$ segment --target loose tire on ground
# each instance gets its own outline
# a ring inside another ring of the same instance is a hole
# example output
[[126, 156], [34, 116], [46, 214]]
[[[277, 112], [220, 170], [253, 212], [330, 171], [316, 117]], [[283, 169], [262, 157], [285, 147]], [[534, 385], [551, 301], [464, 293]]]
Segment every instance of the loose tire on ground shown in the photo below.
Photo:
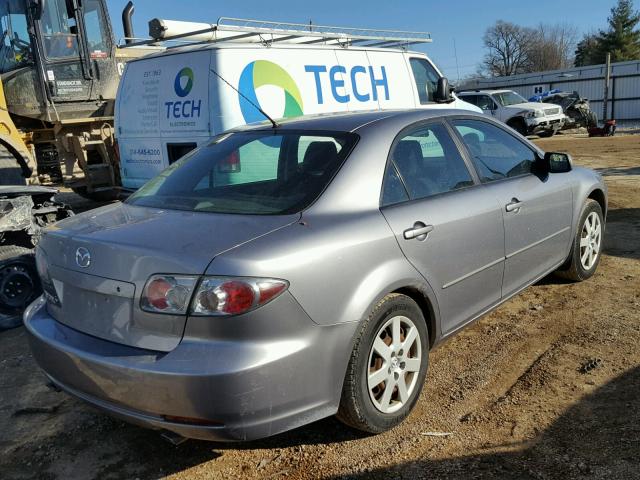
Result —
[[[420, 395], [425, 380], [428, 364], [429, 337], [424, 317], [418, 305], [409, 297], [399, 294], [390, 294], [380, 301], [360, 327], [349, 362], [343, 386], [341, 400], [337, 416], [340, 421], [354, 428], [371, 433], [378, 433], [391, 429], [403, 421], [412, 410]], [[399, 337], [404, 343], [395, 341], [395, 320], [400, 318]], [[390, 385], [391, 399], [384, 413], [385, 392]], [[400, 393], [400, 381], [405, 381], [404, 400]], [[380, 349], [387, 352], [386, 361], [379, 353]], [[386, 376], [385, 380], [378, 384], [378, 375]], [[390, 327], [381, 331], [390, 322]], [[375, 385], [370, 389], [370, 383]], [[385, 350], [383, 344], [389, 349]]]
[[35, 264], [35, 259], [32, 251], [26, 248], [12, 245], [2, 245], [0, 249], [0, 331], [21, 325], [23, 311], [42, 291]]
[[[585, 203], [579, 219], [577, 231], [574, 237], [571, 253], [565, 264], [561, 269], [556, 272], [556, 275], [574, 281], [582, 281], [591, 277], [597, 269], [601, 256], [603, 244], [604, 230], [605, 226], [601, 206], [596, 200], [588, 199]], [[598, 248], [593, 256], [593, 247]]]

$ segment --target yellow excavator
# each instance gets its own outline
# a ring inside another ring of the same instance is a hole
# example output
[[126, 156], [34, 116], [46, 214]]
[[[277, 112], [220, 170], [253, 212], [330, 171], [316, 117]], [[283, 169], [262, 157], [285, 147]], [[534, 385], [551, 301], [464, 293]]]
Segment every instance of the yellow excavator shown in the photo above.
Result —
[[[118, 158], [113, 126], [113, 111], [117, 87], [126, 60], [158, 50], [154, 47], [118, 49], [116, 45], [104, 0], [1, 0], [0, 5], [0, 330], [18, 325], [22, 309], [41, 292], [31, 249], [37, 242], [42, 228], [72, 213], [66, 206], [55, 201], [56, 187], [67, 187], [86, 197], [97, 200], [107, 200], [117, 197], [120, 183]], [[133, 5], [130, 1], [122, 13], [125, 37], [129, 42], [133, 36], [131, 25]]]
[[[113, 109], [117, 88], [124, 63], [130, 58], [146, 54], [150, 50], [138, 48], [118, 49], [113, 36], [110, 20], [104, 0], [3, 0], [0, 5], [0, 184], [33, 183], [68, 187], [86, 197], [103, 200], [116, 197], [120, 185], [118, 155], [113, 132]], [[131, 20], [133, 5], [129, 1], [122, 14], [126, 37], [132, 37]]]

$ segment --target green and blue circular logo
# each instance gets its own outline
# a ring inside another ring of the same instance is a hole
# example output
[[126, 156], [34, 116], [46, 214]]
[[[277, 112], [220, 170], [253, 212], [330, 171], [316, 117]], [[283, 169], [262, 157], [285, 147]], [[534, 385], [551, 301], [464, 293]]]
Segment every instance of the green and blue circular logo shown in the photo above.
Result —
[[[281, 88], [284, 92], [285, 98], [284, 107], [284, 111], [280, 118], [287, 118], [303, 115], [303, 103], [299, 89], [292, 77], [280, 66], [272, 62], [264, 60], [257, 60], [248, 64], [242, 71], [239, 82], [239, 91], [255, 104], [261, 107], [255, 91], [260, 87], [266, 85], [275, 86]], [[239, 101], [242, 114], [246, 123], [250, 123], [265, 120], [264, 116], [249, 102], [241, 96], [239, 96]]]
[[[174, 89], [176, 94], [180, 97], [184, 97], [189, 94], [193, 87], [194, 75], [192, 69], [188, 67], [183, 67], [178, 73], [175, 78], [174, 85]], [[183, 82], [183, 76], [187, 79], [184, 87], [182, 86]]]

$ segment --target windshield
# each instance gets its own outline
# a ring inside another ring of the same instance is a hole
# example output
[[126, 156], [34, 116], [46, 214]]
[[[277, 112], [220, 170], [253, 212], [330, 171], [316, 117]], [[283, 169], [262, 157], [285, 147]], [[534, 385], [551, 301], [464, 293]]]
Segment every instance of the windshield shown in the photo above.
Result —
[[11, 70], [21, 67], [31, 62], [32, 58], [31, 44], [27, 26], [26, 9], [24, 1], [18, 0], [4, 0], [0, 5], [0, 28], [2, 33], [2, 37], [0, 43], [0, 73], [4, 73]]
[[506, 92], [496, 93], [492, 95], [495, 100], [499, 102], [503, 106], [507, 106], [519, 104], [528, 102], [528, 101], [515, 92], [510, 91]]
[[191, 152], [142, 187], [125, 202], [129, 204], [167, 209], [237, 214], [288, 214], [301, 211], [314, 201], [329, 183], [355, 144], [357, 135], [349, 133], [337, 133], [260, 131], [227, 134], [214, 138], [210, 143]]

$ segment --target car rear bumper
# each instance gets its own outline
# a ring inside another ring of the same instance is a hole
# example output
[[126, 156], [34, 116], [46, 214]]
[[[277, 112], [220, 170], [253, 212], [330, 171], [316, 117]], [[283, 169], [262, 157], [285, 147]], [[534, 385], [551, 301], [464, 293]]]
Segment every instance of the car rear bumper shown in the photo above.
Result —
[[185, 437], [221, 441], [251, 440], [268, 436], [306, 424], [336, 413], [355, 323], [323, 327], [313, 324], [292, 297], [279, 299], [249, 315], [280, 315], [283, 308], [293, 315], [298, 315], [299, 328], [287, 338], [251, 341], [205, 340], [185, 339], [171, 352], [157, 352], [122, 345], [81, 333], [58, 322], [48, 314], [44, 300], [37, 300], [26, 310], [24, 318], [34, 358], [54, 384], [71, 394], [123, 420], [153, 429], [166, 430]]

